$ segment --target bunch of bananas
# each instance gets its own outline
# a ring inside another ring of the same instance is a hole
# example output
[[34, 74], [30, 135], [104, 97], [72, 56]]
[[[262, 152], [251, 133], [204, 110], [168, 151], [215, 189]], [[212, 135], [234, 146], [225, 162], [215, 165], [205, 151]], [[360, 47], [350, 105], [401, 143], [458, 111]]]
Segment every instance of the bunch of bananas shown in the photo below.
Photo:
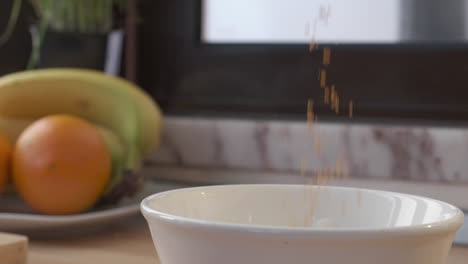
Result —
[[14, 73], [0, 78], [0, 129], [13, 144], [24, 130], [38, 119], [55, 114], [63, 114], [75, 116], [88, 121], [96, 125], [107, 144], [112, 164], [112, 169], [110, 181], [100, 202], [113, 203], [118, 201], [123, 197], [133, 194], [141, 185], [142, 179], [138, 172], [142, 165], [143, 160], [158, 147], [162, 125], [162, 114], [155, 102], [137, 86], [120, 78], [112, 77], [96, 71], [80, 69], [46, 69]]

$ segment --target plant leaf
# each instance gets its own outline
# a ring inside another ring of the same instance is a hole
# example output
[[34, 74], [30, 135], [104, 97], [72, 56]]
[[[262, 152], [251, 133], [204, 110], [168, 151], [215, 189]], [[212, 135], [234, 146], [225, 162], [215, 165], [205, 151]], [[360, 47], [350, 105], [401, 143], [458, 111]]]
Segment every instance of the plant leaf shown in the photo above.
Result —
[[10, 17], [5, 31], [1, 36], [0, 34], [0, 46], [1, 46], [7, 42], [10, 38], [13, 32], [18, 20], [19, 15], [21, 10], [22, 2], [24, 0], [14, 0], [12, 6]]

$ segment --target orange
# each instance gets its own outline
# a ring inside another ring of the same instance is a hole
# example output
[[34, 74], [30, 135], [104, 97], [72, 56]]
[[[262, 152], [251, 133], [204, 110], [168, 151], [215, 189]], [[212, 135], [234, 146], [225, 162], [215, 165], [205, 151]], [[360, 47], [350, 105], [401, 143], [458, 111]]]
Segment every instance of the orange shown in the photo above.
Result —
[[39, 212], [46, 214], [72, 214], [82, 212], [92, 207], [100, 198], [110, 178], [111, 166], [110, 156], [107, 150], [105, 142], [94, 125], [82, 119], [67, 115], [53, 115], [37, 120], [24, 130], [18, 139], [12, 155], [12, 172], [13, 180], [17, 190], [26, 203]]
[[11, 145], [7, 139], [4, 135], [0, 133], [0, 193], [4, 191], [5, 187], [8, 182], [9, 169], [10, 165], [11, 152], [12, 150]]

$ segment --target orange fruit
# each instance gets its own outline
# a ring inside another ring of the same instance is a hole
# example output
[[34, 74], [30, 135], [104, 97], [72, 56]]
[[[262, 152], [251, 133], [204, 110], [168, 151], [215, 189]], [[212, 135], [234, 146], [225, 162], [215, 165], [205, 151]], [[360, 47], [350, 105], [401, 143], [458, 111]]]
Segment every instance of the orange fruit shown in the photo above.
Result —
[[72, 214], [82, 212], [92, 207], [100, 198], [110, 178], [111, 166], [111, 160], [105, 142], [94, 125], [82, 119], [67, 115], [52, 115], [35, 121], [23, 131], [18, 139], [12, 155], [12, 173], [13, 181], [19, 194], [32, 208], [41, 213], [48, 214]]
[[0, 133], [0, 193], [4, 191], [5, 187], [8, 182], [9, 171], [10, 165], [10, 161], [12, 148], [10, 143], [4, 135]]

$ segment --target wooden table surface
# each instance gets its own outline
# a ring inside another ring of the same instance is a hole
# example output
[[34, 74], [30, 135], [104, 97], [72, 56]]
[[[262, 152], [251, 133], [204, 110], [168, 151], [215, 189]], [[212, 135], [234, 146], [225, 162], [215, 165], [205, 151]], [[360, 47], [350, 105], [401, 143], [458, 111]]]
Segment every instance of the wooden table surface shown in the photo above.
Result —
[[[60, 239], [31, 239], [30, 243], [29, 258], [29, 264], [77, 264], [100, 263], [125, 264], [158, 264], [157, 256], [150, 237], [149, 231], [142, 217], [138, 216], [121, 223], [116, 224], [96, 233], [78, 236], [70, 236]], [[468, 263], [468, 247], [453, 247], [449, 259], [448, 264], [464, 264]]]
[[104, 230], [85, 235], [73, 235], [70, 237], [45, 240], [43, 238], [37, 239], [31, 238], [29, 246], [29, 259], [28, 264], [78, 264], [101, 263], [124, 264], [158, 264], [157, 255], [152, 242], [149, 230], [143, 217], [138, 216], [108, 227]]

